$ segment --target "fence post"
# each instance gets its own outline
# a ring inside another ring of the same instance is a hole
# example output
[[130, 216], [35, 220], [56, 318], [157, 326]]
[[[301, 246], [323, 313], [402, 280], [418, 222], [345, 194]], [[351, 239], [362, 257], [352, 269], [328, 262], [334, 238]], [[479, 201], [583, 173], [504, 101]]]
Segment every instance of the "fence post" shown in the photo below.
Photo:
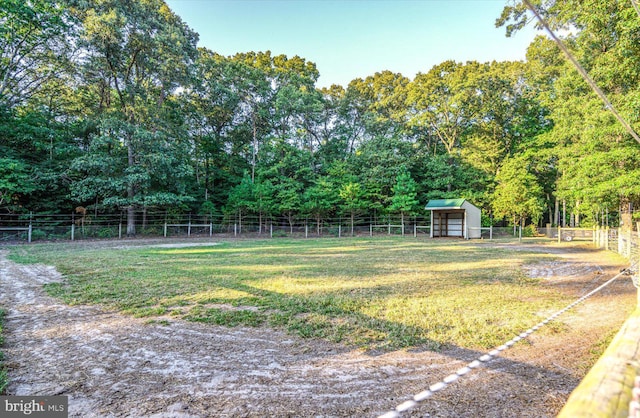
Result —
[[404, 221], [401, 225], [402, 231], [401, 235], [404, 236], [405, 234], [405, 226]]
[[271, 221], [270, 226], [270, 238], [273, 238], [273, 225]]
[[391, 224], [389, 219], [388, 228], [388, 235], [391, 235]]
[[118, 236], [120, 240], [122, 237], [122, 222], [120, 222], [118, 226]]
[[30, 220], [28, 232], [28, 243], [31, 243], [32, 241], [32, 221]]
[[75, 235], [75, 217], [73, 213], [72, 216], [71, 233], [71, 241], [74, 241]]
[[372, 237], [373, 233], [373, 226], [374, 225], [370, 224], [370, 237]]
[[338, 235], [340, 239], [341, 237], [341, 224], [339, 224], [338, 227], [338, 233], [339, 233]]
[[167, 235], [167, 223], [165, 220], [164, 227], [164, 236], [166, 239]]
[[212, 235], [212, 222], [210, 222], [209, 227], [210, 230], [209, 233], [210, 238]]
[[520, 224], [519, 229], [518, 235], [519, 241], [520, 243], [522, 240], [522, 227]]
[[237, 236], [237, 223], [234, 223], [234, 237]]
[[621, 232], [621, 228], [618, 228], [617, 230], [618, 242], [618, 247], [617, 251], [619, 254], [623, 254], [624, 248], [623, 239], [623, 235]]
[[414, 223], [414, 238], [417, 238], [417, 223], [418, 222]]
[[490, 236], [489, 239], [492, 240], [492, 228], [493, 228], [491, 224], [489, 228], [490, 232]]
[[558, 228], [558, 243], [561, 243], [562, 228], [559, 225]]
[[191, 220], [189, 216], [188, 225], [188, 237], [190, 237], [191, 233]]

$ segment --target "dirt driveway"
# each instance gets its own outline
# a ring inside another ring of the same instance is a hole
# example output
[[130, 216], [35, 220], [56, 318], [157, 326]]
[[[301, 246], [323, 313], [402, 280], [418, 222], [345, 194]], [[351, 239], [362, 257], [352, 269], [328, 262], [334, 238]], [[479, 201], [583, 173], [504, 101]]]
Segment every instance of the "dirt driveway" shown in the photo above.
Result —
[[[42, 292], [42, 284], [63, 279], [53, 268], [39, 265], [19, 265], [6, 260], [6, 252], [0, 252], [0, 305], [6, 309], [4, 353], [10, 380], [8, 395], [68, 395], [71, 417], [376, 417], [485, 353], [453, 347], [438, 353], [415, 350], [381, 353], [368, 353], [317, 340], [306, 340], [267, 328], [229, 328], [172, 320], [164, 324], [154, 323], [91, 306], [68, 306]], [[533, 335], [527, 342], [520, 343], [484, 368], [479, 369], [428, 400], [406, 416], [447, 417], [550, 417], [556, 414], [595, 358], [591, 350], [619, 327], [634, 306], [635, 290], [628, 279], [621, 279], [561, 318], [566, 325], [556, 334]], [[579, 297], [619, 271], [621, 265], [611, 265], [601, 253], [584, 248], [545, 246], [527, 247], [556, 254], [557, 260], [529, 267], [530, 276], [543, 278], [547, 284]]]

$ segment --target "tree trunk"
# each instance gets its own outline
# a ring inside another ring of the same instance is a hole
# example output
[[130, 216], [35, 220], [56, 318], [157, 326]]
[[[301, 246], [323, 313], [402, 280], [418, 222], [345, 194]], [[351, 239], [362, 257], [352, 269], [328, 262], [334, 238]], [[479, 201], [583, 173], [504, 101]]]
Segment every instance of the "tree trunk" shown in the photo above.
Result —
[[[127, 195], [129, 202], [127, 209], [127, 236], [131, 237], [136, 235], [135, 216], [135, 208], [132, 203], [135, 196], [135, 185], [131, 183], [127, 185]], [[135, 165], [133, 145], [131, 143], [131, 138], [128, 138], [127, 144], [128, 158], [128, 167], [130, 168]]]
[[135, 208], [131, 205], [127, 207], [127, 236], [131, 237], [136, 235], [135, 218]]
[[351, 212], [351, 235], [353, 238], [354, 234], [354, 223], [355, 213], [353, 212]]
[[622, 231], [627, 233], [631, 232], [633, 228], [632, 219], [632, 206], [630, 201], [628, 197], [621, 197], [620, 204], [620, 226]]

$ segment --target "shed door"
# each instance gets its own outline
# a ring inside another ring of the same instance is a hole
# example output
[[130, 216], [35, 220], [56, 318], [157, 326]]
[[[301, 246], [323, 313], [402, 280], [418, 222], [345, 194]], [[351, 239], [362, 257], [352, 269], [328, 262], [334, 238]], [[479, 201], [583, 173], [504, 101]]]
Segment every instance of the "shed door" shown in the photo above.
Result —
[[447, 213], [447, 227], [446, 236], [451, 237], [464, 237], [463, 231], [463, 227], [464, 213], [459, 212], [457, 213]]

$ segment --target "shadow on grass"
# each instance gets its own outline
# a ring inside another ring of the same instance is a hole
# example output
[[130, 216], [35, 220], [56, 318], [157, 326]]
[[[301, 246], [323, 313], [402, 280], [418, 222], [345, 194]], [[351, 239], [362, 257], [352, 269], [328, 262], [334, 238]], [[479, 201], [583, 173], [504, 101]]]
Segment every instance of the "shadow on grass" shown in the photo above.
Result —
[[[424, 337], [425, 330], [421, 328], [372, 317], [359, 313], [332, 306], [319, 315], [326, 315], [324, 320], [330, 322], [345, 318], [354, 322], [360, 327], [367, 325], [363, 338], [368, 339], [363, 345], [363, 341], [348, 341], [364, 349], [365, 354], [375, 357], [387, 354], [392, 350], [405, 349], [410, 353], [433, 352], [466, 363], [473, 361], [486, 354], [490, 349], [485, 351], [470, 349]], [[337, 332], [333, 323], [327, 330], [326, 323], [313, 323], [319, 314], [313, 311], [319, 303], [304, 304], [298, 299], [259, 289], [243, 284], [237, 284], [232, 288], [253, 294], [259, 298], [267, 298], [280, 301], [279, 303], [270, 302], [269, 307], [276, 305], [279, 312], [275, 313], [275, 317], [265, 314], [261, 321], [256, 321], [255, 312], [240, 311], [241, 316], [247, 318], [248, 322], [240, 321], [230, 325], [261, 325], [265, 323], [276, 327], [280, 326], [295, 334], [304, 338], [317, 338], [336, 343], [354, 337], [353, 331], [347, 326]], [[489, 362], [483, 363], [483, 367], [514, 375], [527, 384], [534, 386], [540, 385], [541, 380], [560, 380], [569, 387], [575, 387], [580, 380], [566, 371], [552, 370], [528, 363], [502, 357], [498, 357]], [[204, 309], [196, 316], [188, 316], [186, 320], [223, 325], [231, 324], [219, 321], [220, 316], [219, 308], [210, 310]], [[346, 344], [340, 351], [345, 353], [353, 349], [353, 344]], [[460, 367], [459, 365], [453, 370], [443, 372], [442, 377]], [[376, 333], [382, 337], [376, 340]], [[504, 342], [516, 335], [515, 333]]]

